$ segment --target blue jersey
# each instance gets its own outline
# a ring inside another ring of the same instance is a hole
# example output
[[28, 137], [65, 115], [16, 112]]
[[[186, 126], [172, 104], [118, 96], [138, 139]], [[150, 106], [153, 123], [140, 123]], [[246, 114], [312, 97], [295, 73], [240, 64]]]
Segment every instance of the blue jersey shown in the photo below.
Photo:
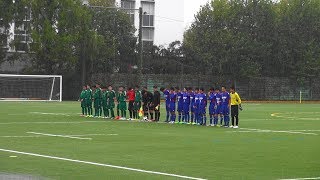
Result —
[[197, 109], [199, 106], [199, 94], [195, 94], [194, 97], [194, 105]]
[[201, 93], [201, 95], [200, 93], [198, 97], [199, 99], [199, 106], [201, 109], [206, 108], [207, 104], [207, 95], [205, 93]]
[[215, 101], [215, 105], [220, 106], [221, 104], [222, 98], [221, 93], [217, 93], [215, 94], [216, 100]]
[[177, 95], [178, 106], [182, 106], [184, 101], [183, 100], [183, 93], [182, 92], [178, 92]]
[[166, 90], [163, 92], [166, 104], [170, 104], [170, 101], [169, 90]]
[[189, 93], [190, 99], [190, 103], [193, 107], [195, 100], [195, 96], [194, 92], [190, 92], [192, 93]]
[[222, 105], [229, 105], [230, 98], [230, 94], [227, 92], [222, 92], [221, 95]]
[[186, 105], [190, 105], [190, 98], [191, 100], [190, 94], [186, 92], [187, 93], [182, 93], [183, 104]]
[[171, 112], [174, 112], [176, 109], [175, 110], [176, 106], [176, 97], [177, 97], [176, 93], [172, 93], [172, 95], [170, 92], [169, 97], [170, 101], [169, 108]]
[[176, 93], [172, 93], [172, 95], [170, 92], [169, 97], [170, 104], [174, 103], [175, 104], [176, 103], [177, 95]]
[[216, 94], [214, 93], [210, 93], [209, 97], [210, 105], [210, 106], [214, 106], [216, 102]]

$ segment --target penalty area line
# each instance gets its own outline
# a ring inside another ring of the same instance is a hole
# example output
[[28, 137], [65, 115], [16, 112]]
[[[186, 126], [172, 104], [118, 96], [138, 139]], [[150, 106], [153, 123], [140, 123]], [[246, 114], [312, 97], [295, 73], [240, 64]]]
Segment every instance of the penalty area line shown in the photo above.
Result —
[[311, 177], [307, 178], [298, 178], [284, 179], [278, 179], [281, 180], [316, 180], [320, 179], [320, 177]]
[[8, 152], [18, 154], [20, 154], [32, 156], [45, 158], [59, 160], [72, 162], [86, 164], [92, 165], [99, 166], [114, 168], [119, 169], [132, 171], [145, 173], [152, 174], [167, 176], [180, 178], [184, 179], [201, 180], [205, 180], [207, 179], [193, 177], [181, 175], [167, 173], [154, 171], [145, 170], [141, 169], [131, 168], [123, 166], [119, 166], [115, 165], [107, 164], [93, 162], [66, 158], [53, 156], [37, 154], [33, 153], [24, 152], [6, 149], [1, 149], [0, 147], [0, 151], [4, 152]]
[[71, 136], [65, 135], [50, 134], [45, 133], [33, 132], [26, 132], [29, 134], [41, 135], [46, 136], [57, 137], [68, 138], [73, 139], [88, 140], [92, 140], [92, 138], [84, 138]]

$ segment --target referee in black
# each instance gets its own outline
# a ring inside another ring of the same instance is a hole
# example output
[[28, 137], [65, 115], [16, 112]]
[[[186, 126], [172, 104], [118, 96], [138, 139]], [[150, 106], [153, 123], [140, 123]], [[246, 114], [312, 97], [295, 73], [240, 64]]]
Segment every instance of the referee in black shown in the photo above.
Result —
[[158, 92], [158, 87], [156, 86], [152, 87], [154, 88], [153, 100], [152, 105], [154, 107], [155, 119], [156, 122], [159, 122], [160, 118], [160, 101], [161, 95], [159, 91]]

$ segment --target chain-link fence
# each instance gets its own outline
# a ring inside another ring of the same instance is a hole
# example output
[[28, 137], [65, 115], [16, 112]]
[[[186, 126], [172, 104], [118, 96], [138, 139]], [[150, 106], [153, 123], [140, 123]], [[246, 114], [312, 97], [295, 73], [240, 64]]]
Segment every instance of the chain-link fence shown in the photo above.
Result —
[[[290, 101], [292, 100], [296, 101], [300, 100], [300, 96], [304, 101], [313, 101], [320, 100], [320, 79], [313, 79], [307, 82], [305, 86], [299, 86], [296, 81], [288, 78], [271, 78], [267, 77], [255, 78], [250, 78], [238, 80], [233, 80], [232, 78], [224, 77], [216, 77], [208, 75], [179, 75], [157, 74], [144, 74], [141, 81], [138, 74], [94, 74], [91, 79], [91, 82], [97, 82], [103, 85], [107, 85], [111, 84], [115, 87], [121, 86], [132, 87], [136, 85], [146, 86], [151, 90], [154, 85], [161, 87], [175, 87], [177, 86], [181, 88], [186, 87], [202, 87], [208, 90], [212, 87], [219, 88], [223, 85], [228, 88], [233, 85], [235, 85], [238, 92], [244, 100], [260, 100], [264, 101], [269, 100], [286, 100]], [[142, 85], [138, 82], [143, 82]]]

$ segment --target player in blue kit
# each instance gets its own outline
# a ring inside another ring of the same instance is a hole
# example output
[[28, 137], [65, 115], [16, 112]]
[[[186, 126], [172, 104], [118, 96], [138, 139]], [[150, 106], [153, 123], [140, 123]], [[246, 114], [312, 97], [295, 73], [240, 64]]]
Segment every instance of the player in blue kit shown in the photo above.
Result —
[[219, 89], [216, 89], [215, 94], [215, 99], [216, 97], [215, 104], [214, 119], [214, 126], [217, 126], [218, 124], [218, 120], [219, 114], [221, 119], [220, 121], [220, 125], [222, 125], [223, 118], [221, 108], [221, 94]]
[[175, 111], [176, 109], [176, 103], [177, 95], [174, 90], [174, 88], [170, 88], [170, 91], [169, 96], [170, 102], [169, 106], [170, 112], [171, 113], [170, 120], [171, 120], [170, 123], [175, 123], [176, 117]]
[[183, 112], [183, 94], [178, 86], [177, 88], [176, 86], [175, 91], [176, 89], [177, 99], [178, 105], [177, 109], [178, 113], [178, 122], [176, 123], [183, 123], [181, 120]]
[[211, 88], [209, 93], [208, 93], [210, 105], [209, 106], [209, 110], [210, 122], [210, 126], [214, 126], [214, 121], [215, 105], [216, 97], [215, 95], [214, 88]]
[[170, 94], [169, 90], [165, 89], [166, 88], [161, 88], [160, 91], [162, 91], [164, 95], [165, 102], [166, 112], [166, 121], [164, 122], [169, 122], [170, 112], [170, 101], [169, 92]]
[[231, 102], [230, 95], [226, 90], [225, 86], [222, 86], [221, 98], [222, 100], [221, 104], [222, 112], [224, 119], [224, 127], [229, 127], [229, 126], [230, 116], [229, 118], [230, 108]]
[[190, 106], [191, 118], [190, 116], [191, 124], [193, 124], [194, 126], [195, 122], [195, 114], [194, 109], [195, 97], [195, 93], [194, 93], [192, 88], [190, 86], [189, 90], [190, 102]]
[[187, 89], [190, 89], [188, 88], [184, 88], [182, 95], [183, 101], [183, 114], [182, 121], [185, 123], [189, 124], [190, 122], [190, 95]]
[[193, 106], [194, 116], [194, 123], [195, 125], [199, 124], [199, 88], [196, 88], [194, 94], [194, 102]]
[[206, 123], [206, 114], [207, 100], [207, 96], [204, 92], [204, 88], [201, 88], [199, 91], [199, 97], [198, 95], [199, 101], [198, 99], [199, 103], [198, 110], [199, 118], [198, 125], [204, 125], [205, 127]]

